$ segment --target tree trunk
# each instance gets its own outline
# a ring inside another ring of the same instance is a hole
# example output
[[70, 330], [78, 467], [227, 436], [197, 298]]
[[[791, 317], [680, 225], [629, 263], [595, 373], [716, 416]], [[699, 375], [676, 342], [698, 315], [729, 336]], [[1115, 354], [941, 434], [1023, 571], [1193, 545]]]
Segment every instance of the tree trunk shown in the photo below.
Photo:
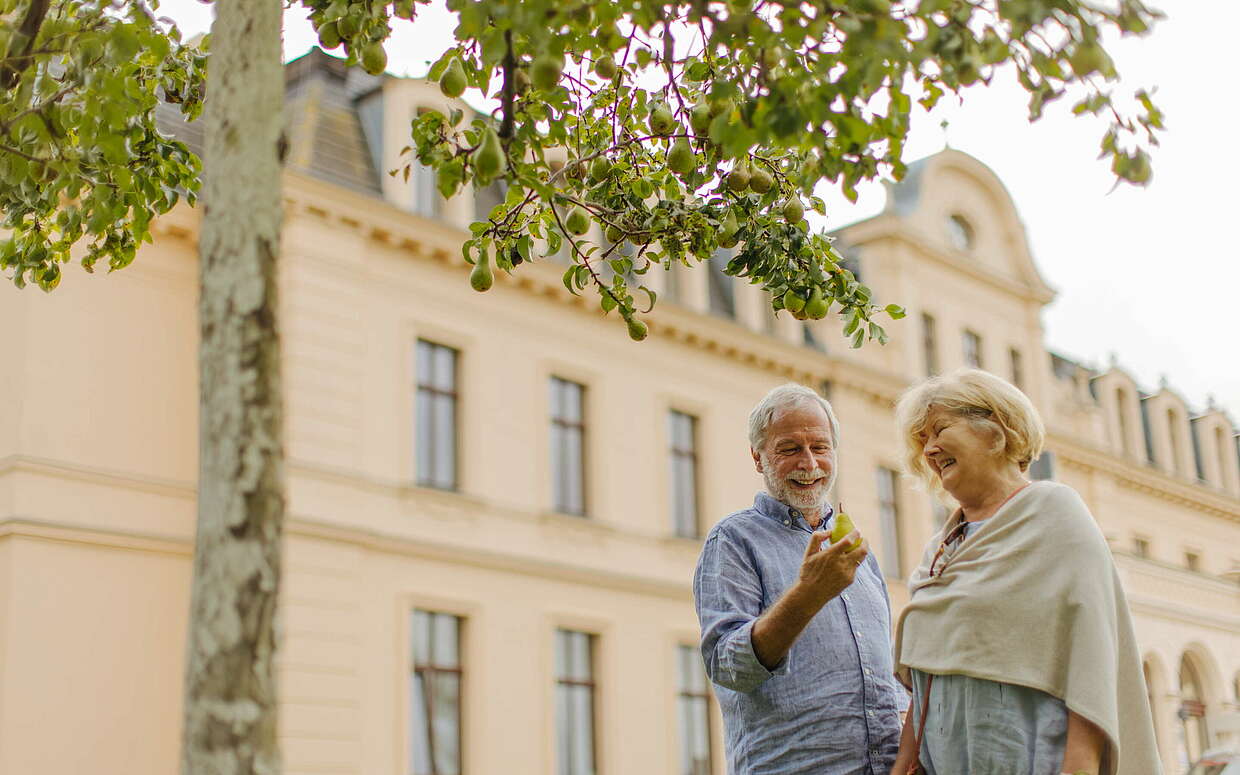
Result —
[[276, 619], [284, 507], [283, 410], [277, 318], [276, 271], [281, 222], [281, 180], [284, 82], [281, 60], [281, 0], [219, 0], [211, 34], [204, 163], [204, 213], [200, 243], [200, 458], [197, 532], [185, 682], [182, 775], [276, 775], [280, 770], [274, 661], [277, 645]]

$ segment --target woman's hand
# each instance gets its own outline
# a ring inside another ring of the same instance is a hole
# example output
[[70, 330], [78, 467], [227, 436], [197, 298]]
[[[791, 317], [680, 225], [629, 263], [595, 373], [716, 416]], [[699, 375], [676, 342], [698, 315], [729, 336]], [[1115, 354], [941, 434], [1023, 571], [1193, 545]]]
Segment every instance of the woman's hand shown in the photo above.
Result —
[[897, 756], [890, 775], [905, 775], [911, 766], [917, 759], [919, 752], [915, 750], [915, 731], [913, 727], [913, 715], [911, 707], [905, 717]]
[[1106, 735], [1096, 726], [1074, 712], [1069, 711], [1063, 766], [1061, 771], [1075, 775], [1098, 775], [1103, 753], [1107, 745]]

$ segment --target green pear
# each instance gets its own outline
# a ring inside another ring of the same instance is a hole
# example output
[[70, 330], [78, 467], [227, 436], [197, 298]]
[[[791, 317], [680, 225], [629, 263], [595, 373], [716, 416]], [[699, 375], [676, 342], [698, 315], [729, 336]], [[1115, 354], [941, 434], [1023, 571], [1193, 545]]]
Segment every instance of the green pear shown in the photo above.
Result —
[[485, 184], [490, 182], [496, 177], [506, 171], [507, 165], [505, 155], [497, 135], [493, 128], [488, 127], [483, 130], [483, 137], [478, 148], [472, 153], [472, 161], [476, 176]]
[[554, 88], [558, 85], [564, 66], [564, 61], [562, 57], [545, 54], [536, 58], [531, 65], [530, 72], [531, 81], [536, 88], [542, 90], [549, 90]]
[[738, 193], [743, 192], [749, 185], [751, 177], [751, 173], [748, 165], [739, 162], [727, 176], [726, 183], [727, 187], [732, 191]]
[[461, 96], [465, 90], [467, 83], [466, 76], [459, 58], [453, 57], [440, 78], [439, 85], [442, 93], [446, 96], [454, 98]]
[[[830, 537], [831, 543], [837, 543], [845, 538], [845, 537], [856, 529], [851, 517], [842, 511], [836, 515]], [[847, 548], [847, 551], [852, 551], [858, 548], [861, 544], [861, 539], [859, 539]]]
[[720, 246], [726, 248], [732, 248], [737, 244], [738, 240], [739, 225], [733, 211], [729, 209], [726, 214], [721, 226], [720, 237]]
[[671, 133], [677, 125], [673, 115], [669, 108], [664, 103], [655, 103], [651, 109], [648, 123], [651, 133], [657, 135], [666, 135]]
[[366, 72], [372, 75], [382, 75], [386, 69], [388, 58], [382, 44], [376, 41], [369, 43], [362, 49], [361, 58], [362, 65]]
[[618, 243], [624, 238], [624, 233], [622, 229], [617, 226], [609, 224], [606, 228], [605, 235], [608, 241], [613, 244]]
[[692, 108], [690, 112], [690, 125], [696, 134], [703, 135], [707, 133], [711, 122], [713, 118], [710, 106], [703, 103], [699, 103]]
[[783, 297], [783, 302], [784, 308], [794, 315], [803, 311], [806, 305], [806, 300], [800, 296], [793, 290], [788, 289]]
[[752, 172], [749, 182], [749, 188], [756, 193], [761, 194], [767, 193], [774, 185], [774, 179], [770, 172], [763, 167], [759, 167]]
[[579, 236], [583, 235], [588, 231], [590, 223], [590, 218], [587, 212], [581, 206], [574, 206], [565, 219], [565, 227], [571, 234]]
[[626, 321], [629, 337], [635, 341], [642, 341], [647, 337], [648, 331], [648, 325], [635, 317], [631, 317]]
[[489, 260], [489, 254], [484, 250], [479, 257], [470, 273], [469, 279], [471, 287], [476, 291], [480, 292], [484, 292], [490, 289], [493, 285], [494, 279]]
[[591, 180], [597, 183], [606, 179], [611, 174], [612, 168], [612, 164], [606, 156], [596, 156], [591, 163], [589, 172]]
[[688, 174], [695, 168], [695, 157], [688, 140], [682, 137], [677, 139], [673, 144], [667, 155], [667, 164], [669, 169], [681, 176]]
[[804, 310], [808, 317], [815, 320], [820, 320], [824, 318], [829, 310], [830, 302], [824, 298], [821, 288], [815, 287], [813, 290]]
[[334, 20], [323, 24], [319, 27], [318, 34], [320, 45], [324, 50], [329, 50], [337, 47], [342, 43], [337, 24]]
[[594, 72], [601, 78], [608, 81], [612, 80], [616, 77], [618, 70], [617, 65], [612, 55], [608, 53], [597, 57], [594, 62]]
[[804, 207], [800, 200], [794, 195], [787, 200], [783, 206], [782, 213], [786, 221], [792, 224], [796, 224], [803, 220], [804, 216]]

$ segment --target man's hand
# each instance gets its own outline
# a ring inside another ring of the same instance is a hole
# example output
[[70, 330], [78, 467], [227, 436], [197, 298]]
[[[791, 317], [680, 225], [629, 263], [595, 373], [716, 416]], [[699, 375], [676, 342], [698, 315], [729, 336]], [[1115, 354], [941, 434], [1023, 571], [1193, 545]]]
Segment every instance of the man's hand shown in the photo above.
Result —
[[768, 670], [773, 668], [783, 659], [802, 630], [830, 599], [836, 596], [852, 583], [858, 566], [868, 554], [868, 544], [864, 542], [851, 552], [846, 549], [860, 538], [858, 531], [854, 531], [838, 542], [822, 548], [829, 535], [826, 531], [817, 531], [812, 534], [801, 566], [797, 583], [790, 587], [778, 601], [755, 622], [751, 637], [755, 655]]
[[817, 609], [838, 595], [852, 583], [857, 569], [868, 555], [868, 541], [863, 541], [856, 549], [848, 550], [860, 537], [859, 531], [855, 530], [839, 541], [823, 548], [823, 544], [829, 541], [829, 534], [826, 530], [812, 533], [800, 570], [798, 584], [812, 599], [820, 600]]

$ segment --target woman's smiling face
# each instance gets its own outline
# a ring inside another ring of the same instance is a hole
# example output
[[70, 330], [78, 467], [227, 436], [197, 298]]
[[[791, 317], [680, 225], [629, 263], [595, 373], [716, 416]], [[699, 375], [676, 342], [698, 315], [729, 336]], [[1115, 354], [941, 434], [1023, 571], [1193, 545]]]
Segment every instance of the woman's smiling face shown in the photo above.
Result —
[[950, 411], [933, 404], [927, 414], [925, 424], [917, 437], [922, 444], [923, 454], [929, 467], [938, 477], [943, 488], [959, 501], [960, 495], [985, 485], [1001, 468], [1005, 460], [996, 446], [995, 432], [965, 416]]

